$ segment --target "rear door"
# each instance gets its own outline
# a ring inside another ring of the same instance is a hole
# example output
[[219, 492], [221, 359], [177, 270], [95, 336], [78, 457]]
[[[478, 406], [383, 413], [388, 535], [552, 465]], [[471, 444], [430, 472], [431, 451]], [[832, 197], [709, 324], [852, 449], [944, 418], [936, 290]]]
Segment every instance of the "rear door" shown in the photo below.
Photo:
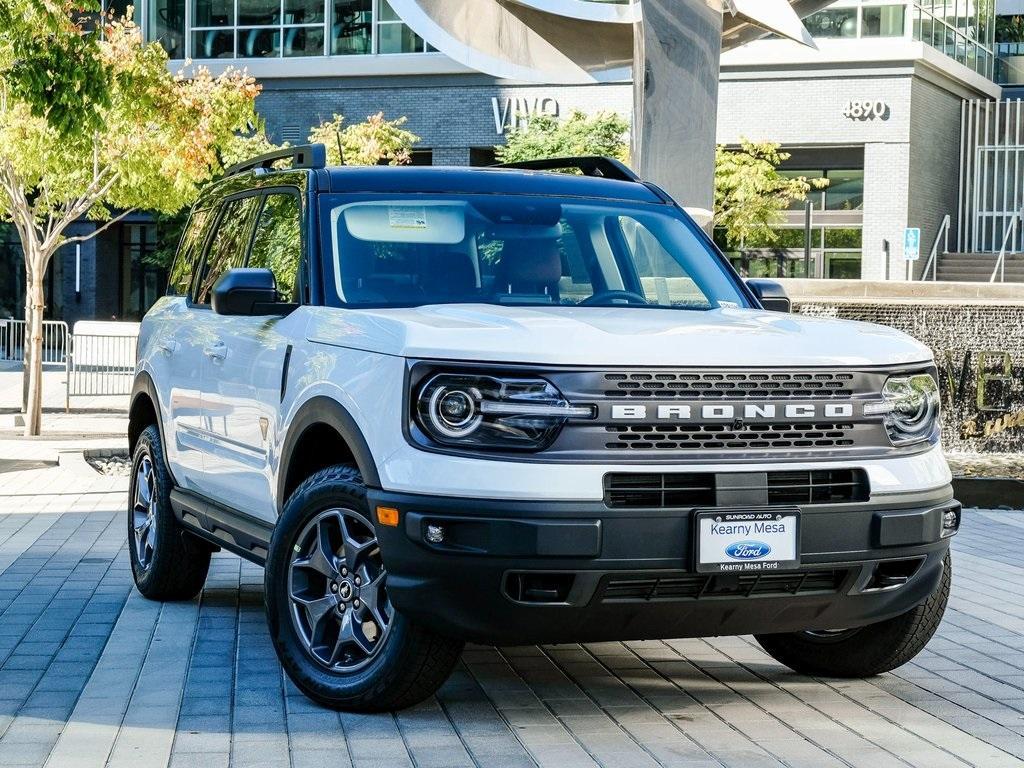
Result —
[[[291, 341], [304, 336], [301, 311], [287, 316], [234, 317], [217, 326], [217, 342], [225, 356], [211, 360], [211, 377], [205, 389], [204, 413], [215, 449], [207, 453], [207, 494], [214, 500], [269, 522], [277, 520], [273, 483], [276, 458], [272, 454], [281, 424], [280, 413]], [[303, 204], [298, 188], [272, 188], [262, 195], [245, 267], [269, 269], [275, 274], [280, 299], [297, 303], [299, 266], [303, 251]]]

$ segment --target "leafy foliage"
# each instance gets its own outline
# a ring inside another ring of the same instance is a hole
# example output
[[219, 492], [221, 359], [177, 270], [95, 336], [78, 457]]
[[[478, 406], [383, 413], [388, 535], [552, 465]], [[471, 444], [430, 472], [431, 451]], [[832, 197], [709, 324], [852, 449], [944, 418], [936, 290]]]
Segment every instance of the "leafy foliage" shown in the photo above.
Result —
[[384, 163], [395, 166], [411, 163], [413, 146], [420, 141], [420, 137], [402, 128], [407, 121], [405, 116], [388, 121], [381, 112], [367, 118], [364, 122], [343, 127], [346, 118], [336, 113], [332, 120], [323, 122], [309, 133], [309, 142], [322, 143], [327, 147], [328, 163], [334, 165], [342, 164], [360, 166], [378, 165]]
[[824, 179], [789, 178], [779, 173], [778, 166], [791, 156], [787, 153], [779, 151], [779, 144], [742, 139], [740, 150], [732, 150], [722, 146], [716, 148], [715, 205], [715, 227], [723, 227], [729, 247], [738, 247], [755, 242], [769, 246], [778, 240], [778, 234], [774, 230], [783, 220], [782, 214], [792, 202], [805, 200], [808, 192], [813, 188], [824, 188], [828, 182]]
[[[100, 34], [87, 34], [81, 21], [71, 21], [70, 12], [83, 3], [52, 0], [0, 0], [0, 218], [13, 222], [25, 253], [27, 314], [31, 336], [27, 433], [38, 434], [40, 424], [41, 370], [37, 364], [45, 299], [42, 282], [54, 253], [64, 244], [92, 237], [137, 207], [170, 214], [191, 204], [202, 185], [220, 170], [219, 151], [241, 130], [255, 122], [254, 101], [260, 87], [246, 73], [230, 70], [214, 78], [206, 69], [172, 76], [167, 69], [167, 55], [158, 43], [143, 44], [138, 29], [130, 19], [104, 19]], [[88, 234], [69, 238], [66, 228], [83, 217], [107, 222]], [[70, 59], [58, 61], [51, 52], [71, 52]]]
[[508, 135], [506, 145], [495, 147], [496, 158], [503, 163], [519, 162], [546, 158], [597, 155], [613, 157], [626, 162], [629, 156], [627, 135], [630, 128], [629, 120], [615, 113], [600, 113], [590, 116], [580, 111], [574, 111], [565, 121], [549, 115], [532, 115], [524, 127], [511, 130]]
[[98, 55], [97, 36], [89, 34], [74, 20], [84, 12], [99, 13], [99, 0], [0, 0], [0, 75], [5, 95], [26, 105], [33, 117], [46, 119], [52, 128], [61, 135], [71, 134], [79, 125], [93, 131], [102, 128], [101, 109], [109, 106], [108, 82], [109, 74], [106, 64]]

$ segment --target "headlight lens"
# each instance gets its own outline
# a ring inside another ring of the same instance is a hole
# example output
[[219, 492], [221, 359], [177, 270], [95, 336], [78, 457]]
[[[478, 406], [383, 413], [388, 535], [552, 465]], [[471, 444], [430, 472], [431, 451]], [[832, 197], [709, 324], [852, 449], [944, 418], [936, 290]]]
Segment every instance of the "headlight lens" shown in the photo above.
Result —
[[883, 401], [866, 405], [865, 414], [882, 414], [890, 439], [894, 445], [906, 445], [931, 439], [936, 433], [938, 424], [940, 399], [938, 385], [931, 374], [917, 374], [909, 376], [890, 377], [887, 381], [882, 391]]
[[438, 374], [431, 378], [420, 388], [415, 401], [415, 422], [430, 439], [441, 445], [493, 449], [541, 450], [550, 445], [568, 418], [594, 418], [593, 406], [571, 406], [554, 385], [544, 379], [468, 374]]

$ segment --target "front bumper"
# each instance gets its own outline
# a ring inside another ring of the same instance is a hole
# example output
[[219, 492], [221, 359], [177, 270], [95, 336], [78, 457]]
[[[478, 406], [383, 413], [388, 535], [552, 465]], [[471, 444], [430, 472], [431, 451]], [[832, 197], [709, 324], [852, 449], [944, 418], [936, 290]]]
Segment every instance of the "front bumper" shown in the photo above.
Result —
[[402, 613], [438, 632], [476, 642], [505, 645], [727, 635], [847, 628], [876, 622], [901, 614], [924, 601], [938, 586], [951, 531], [943, 529], [944, 512], [959, 509], [948, 486], [926, 494], [888, 495], [885, 501], [804, 507], [801, 514], [800, 569], [788, 572], [696, 574], [693, 567], [693, 509], [610, 509], [601, 502], [496, 501], [368, 491], [371, 509], [382, 506], [400, 510], [399, 527], [377, 526], [392, 601]]

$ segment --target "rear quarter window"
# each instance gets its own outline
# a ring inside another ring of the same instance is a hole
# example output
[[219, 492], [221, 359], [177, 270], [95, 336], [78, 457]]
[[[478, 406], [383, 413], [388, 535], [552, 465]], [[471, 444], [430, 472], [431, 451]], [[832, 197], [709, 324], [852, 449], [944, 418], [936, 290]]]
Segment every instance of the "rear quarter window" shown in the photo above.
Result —
[[174, 296], [187, 296], [210, 221], [211, 209], [193, 210], [190, 216], [176, 254], [170, 273], [167, 294]]

